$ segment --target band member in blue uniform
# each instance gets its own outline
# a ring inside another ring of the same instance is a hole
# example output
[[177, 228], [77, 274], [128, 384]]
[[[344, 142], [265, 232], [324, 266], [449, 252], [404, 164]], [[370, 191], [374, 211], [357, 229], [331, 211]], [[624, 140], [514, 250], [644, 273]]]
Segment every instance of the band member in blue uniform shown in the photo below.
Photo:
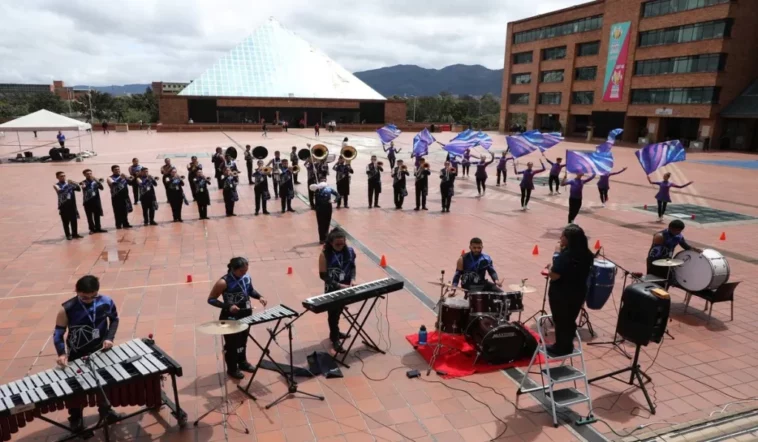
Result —
[[237, 173], [232, 171], [229, 167], [225, 168], [222, 176], [223, 190], [223, 197], [225, 205], [225, 213], [227, 217], [237, 216], [234, 213], [234, 208], [235, 204], [238, 200], [237, 186], [239, 181]]
[[78, 234], [78, 222], [79, 214], [76, 204], [75, 191], [81, 191], [80, 186], [72, 181], [67, 181], [65, 173], [61, 171], [55, 173], [58, 181], [53, 187], [57, 196], [57, 202], [59, 214], [62, 222], [65, 235], [67, 240], [78, 239], [83, 237]]
[[279, 198], [280, 192], [280, 185], [282, 165], [283, 160], [280, 155], [280, 151], [274, 151], [274, 157], [268, 162], [267, 166], [272, 168], [273, 180], [273, 187], [275, 194], [275, 198]]
[[531, 194], [534, 189], [533, 177], [537, 174], [544, 172], [546, 169], [543, 162], [541, 162], [542, 169], [534, 171], [532, 162], [527, 162], [527, 168], [521, 171], [517, 170], [516, 162], [514, 160], [514, 173], [517, 175], [523, 175], [520, 183], [521, 195], [521, 203], [522, 211], [527, 210]]
[[[346, 234], [340, 228], [335, 228], [329, 233], [322, 252], [319, 256], [319, 276], [325, 283], [324, 292], [328, 293], [354, 286], [356, 278], [356, 255], [354, 249], [346, 245]], [[342, 309], [340, 307], [328, 310], [329, 337], [334, 349], [338, 353], [345, 352], [340, 342], [350, 336], [339, 331], [339, 320]]]
[[[456, 271], [452, 283], [454, 287], [458, 287], [460, 282], [461, 287], [468, 290], [476, 286], [482, 286], [484, 291], [498, 291], [503, 283], [499, 278], [494, 266], [492, 258], [483, 252], [483, 241], [479, 238], [475, 237], [470, 240], [469, 247], [470, 251], [459, 258], [456, 265]], [[486, 281], [486, 274], [488, 273], [493, 282]]]
[[106, 233], [107, 231], [101, 228], [100, 218], [103, 216], [102, 204], [99, 191], [104, 189], [102, 179], [96, 180], [93, 176], [91, 169], [85, 169], [83, 172], [85, 179], [80, 185], [83, 193], [83, 205], [87, 219], [90, 234], [99, 233]]
[[173, 222], [183, 222], [182, 217], [182, 205], [186, 200], [183, 188], [185, 184], [184, 181], [184, 177], [178, 176], [176, 168], [172, 168], [169, 176], [166, 181], [166, 191], [168, 199], [172, 212]]
[[401, 148], [395, 149], [394, 142], [390, 142], [389, 147], [386, 147], [383, 143], [383, 149], [387, 156], [390, 166], [391, 170], [395, 168], [396, 158], [396, 154], [399, 154], [402, 150]]
[[137, 182], [137, 178], [139, 174], [142, 167], [139, 163], [138, 158], [132, 158], [132, 164], [128, 170], [131, 184], [134, 196], [134, 204], [139, 204], [139, 191]]
[[598, 181], [597, 185], [599, 192], [601, 203], [603, 208], [605, 208], [607, 200], [608, 200], [609, 182], [610, 177], [616, 175], [623, 173], [628, 168], [624, 167], [624, 168], [617, 172], [613, 172], [605, 174], [601, 174]]
[[[309, 157], [308, 159], [304, 161], [304, 168], [306, 169], [307, 177], [308, 195], [309, 203], [311, 210], [315, 210], [315, 202], [314, 197], [315, 193], [310, 190], [310, 186], [318, 183], [316, 168], [314, 164], [313, 159]], [[311, 144], [308, 144], [309, 149]]]
[[290, 212], [296, 212], [292, 208], [291, 204], [294, 197], [294, 190], [292, 169], [289, 167], [287, 159], [283, 159], [281, 165], [281, 169], [279, 189], [279, 194], [281, 201], [281, 213]]
[[450, 211], [450, 207], [454, 193], [454, 182], [457, 175], [456, 169], [451, 165], [449, 161], [444, 162], [444, 167], [440, 172], [440, 192], [442, 204], [442, 212], [445, 213]]
[[354, 171], [350, 164], [344, 160], [341, 156], [333, 167], [336, 172], [336, 185], [340, 198], [337, 199], [337, 209], [339, 209], [344, 201], [344, 208], [349, 208], [348, 203], [348, 199], [350, 192], [351, 175], [355, 172]]
[[263, 172], [264, 163], [263, 160], [257, 160], [257, 168], [253, 175], [254, 183], [255, 209], [255, 216], [259, 215], [261, 208], [264, 215], [268, 215], [267, 206], [267, 202], [270, 198], [268, 187], [268, 175]]
[[574, 221], [580, 210], [582, 205], [583, 191], [584, 184], [588, 183], [594, 179], [596, 175], [594, 173], [589, 178], [583, 179], [583, 174], [578, 172], [573, 180], [567, 180], [567, 175], [565, 173], [560, 186], [570, 186], [568, 217], [568, 224], [572, 224]]
[[663, 176], [663, 181], [653, 182], [648, 175], [647, 179], [650, 184], [659, 186], [659, 190], [655, 197], [657, 201], [658, 209], [659, 222], [663, 222], [663, 216], [666, 210], [667, 204], [671, 202], [670, 193], [671, 187], [681, 189], [693, 184], [693, 180], [683, 185], [679, 185], [669, 182], [671, 174], [666, 172]]
[[118, 165], [111, 166], [112, 174], [107, 180], [110, 189], [112, 205], [116, 225], [116, 229], [129, 228], [133, 227], [129, 223], [128, 218], [128, 214], [134, 210], [129, 195], [128, 188], [130, 181], [125, 174], [122, 174]]
[[408, 194], [406, 184], [406, 177], [410, 175], [402, 160], [397, 160], [397, 167], [393, 168], [392, 172], [393, 184], [393, 198], [395, 207], [397, 210], [401, 210], [403, 205], [404, 199]]
[[318, 184], [310, 186], [315, 193], [316, 213], [318, 234], [319, 238], [319, 243], [323, 245], [325, 243], [327, 234], [328, 233], [332, 216], [332, 212], [331, 197], [334, 196], [339, 205], [340, 198], [340, 194], [328, 185], [325, 180]]
[[485, 161], [485, 157], [482, 155], [479, 161], [476, 165], [475, 176], [477, 187], [477, 189], [479, 196], [483, 196], [486, 192], [486, 182], [488, 175], [486, 171], [486, 167], [493, 163], [495, 158], [493, 153], [490, 153], [491, 157], [490, 161]]
[[225, 166], [225, 161], [223, 153], [223, 149], [221, 147], [217, 147], [212, 157], [212, 161], [214, 166], [214, 176], [217, 181], [218, 188], [221, 189], [223, 188], [222, 177]]
[[685, 250], [692, 250], [698, 253], [702, 253], [701, 249], [689, 245], [682, 234], [685, 227], [684, 221], [678, 220], [674, 220], [669, 223], [668, 228], [654, 234], [652, 242], [646, 261], [646, 266], [647, 274], [654, 275], [665, 279], [669, 278], [671, 274], [668, 267], [654, 266], [653, 262], [657, 260], [671, 258], [674, 256], [674, 251], [678, 245]]
[[501, 183], [501, 177], [502, 175], [503, 185], [507, 187], [507, 161], [514, 161], [514, 157], [507, 157], [508, 150], [503, 151], [502, 155], [499, 159], [498, 164], [496, 168], [497, 174], [497, 181], [496, 186], [499, 187]]
[[[149, 175], [149, 170], [147, 167], [143, 167], [137, 180], [140, 195], [143, 218], [143, 223], [145, 226], [150, 225], [157, 225], [154, 219], [156, 210], [158, 209], [157, 195], [155, 189], [158, 184], [157, 180], [153, 177]], [[167, 197], [169, 192], [167, 188]]]
[[368, 178], [368, 202], [369, 208], [375, 207], [380, 208], [378, 203], [379, 195], [381, 192], [381, 174], [383, 171], [383, 164], [377, 161], [376, 155], [371, 155], [371, 161], [367, 166], [366, 171]]
[[192, 194], [193, 200], [197, 198], [196, 194], [197, 194], [196, 178], [198, 177], [198, 171], [202, 170], [202, 165], [200, 165], [196, 156], [191, 156], [191, 163], [187, 165], [188, 172], [187, 176], [189, 184], [190, 189]]
[[195, 184], [195, 201], [197, 205], [199, 214], [199, 219], [204, 220], [208, 220], [207, 208], [211, 203], [210, 199], [209, 188], [211, 184], [211, 178], [205, 177], [202, 169], [200, 169], [196, 172], [196, 176], [194, 180]]
[[[240, 257], [236, 257], [231, 259], [227, 266], [228, 272], [215, 283], [207, 299], [208, 304], [221, 309], [219, 320], [235, 320], [250, 316], [252, 312], [251, 298], [258, 300], [265, 309], [268, 301], [258, 292], [254, 289], [252, 279], [247, 273], [249, 268], [247, 259]], [[248, 338], [248, 330], [241, 332], [224, 336], [224, 356], [226, 364], [227, 374], [234, 379], [244, 379], [243, 371], [254, 373], [255, 367], [248, 362], [246, 353]]]
[[248, 180], [250, 185], [254, 184], [252, 176], [253, 174], [253, 158], [250, 145], [246, 145], [244, 155], [246, 166]]
[[[164, 158], [164, 165], [160, 169], [161, 176], [161, 180], [164, 186], [168, 189], [168, 182], [171, 176], [171, 172], [174, 167], [171, 162], [170, 158]], [[167, 194], [167, 200], [166, 202], [170, 204]], [[140, 173], [137, 177], [141, 177]]]
[[[292, 149], [290, 155], [290, 164], [293, 168], [299, 164], [299, 158], [297, 154], [297, 147], [292, 145]], [[294, 173], [293, 171], [293, 177], [294, 183], [295, 185], [300, 184], [298, 177], [299, 173]], [[285, 131], [287, 131], [286, 126], [285, 124]]]
[[543, 151], [542, 153], [543, 158], [551, 165], [549, 176], [549, 183], [550, 195], [553, 195], [553, 183], [555, 183], [555, 193], [560, 195], [560, 188], [559, 184], [560, 180], [560, 174], [561, 170], [565, 167], [565, 164], [562, 164], [562, 158], [557, 158], [555, 163], [546, 158]]
[[[78, 280], [75, 287], [76, 296], [64, 302], [58, 312], [53, 336], [53, 340], [57, 355], [57, 364], [62, 368], [67, 367], [70, 362], [81, 358], [101, 349], [106, 351], [112, 348], [118, 328], [119, 319], [115, 303], [110, 297], [99, 294], [100, 285], [98, 279], [91, 275], [85, 275]], [[69, 419], [71, 430], [75, 433], [84, 430], [82, 408], [69, 408]], [[99, 409], [100, 415], [110, 421], [118, 420], [122, 416], [102, 405]]]
[[428, 192], [428, 178], [431, 173], [429, 164], [425, 161], [423, 157], [417, 158], [418, 164], [414, 171], [415, 181], [415, 194], [416, 204], [415, 211], [424, 210], [428, 210], [426, 206], [426, 200]]
[[551, 355], [560, 356], [569, 354], [573, 352], [573, 340], [575, 336], [577, 318], [585, 301], [587, 290], [587, 280], [593, 264], [594, 254], [589, 250], [587, 238], [583, 230], [577, 225], [571, 224], [563, 230], [559, 244], [553, 257], [553, 264], [547, 266], [550, 282], [548, 297], [555, 329], [556, 339], [554, 344], [547, 346], [547, 350]]

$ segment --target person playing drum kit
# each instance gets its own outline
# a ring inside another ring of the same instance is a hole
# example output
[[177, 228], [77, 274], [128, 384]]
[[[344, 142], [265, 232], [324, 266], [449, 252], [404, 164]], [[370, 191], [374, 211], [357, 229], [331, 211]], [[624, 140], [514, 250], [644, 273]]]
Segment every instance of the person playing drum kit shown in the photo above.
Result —
[[667, 280], [673, 272], [669, 272], [669, 267], [656, 266], [652, 263], [657, 260], [672, 258], [677, 245], [681, 246], [684, 250], [692, 250], [698, 253], [703, 253], [700, 249], [690, 246], [686, 241], [682, 234], [685, 227], [684, 221], [678, 220], [673, 220], [667, 228], [653, 235], [653, 240], [649, 250], [646, 262], [647, 266], [647, 274], [654, 275]]
[[[499, 278], [492, 261], [491, 257], [483, 252], [483, 241], [479, 238], [475, 237], [470, 240], [470, 252], [463, 255], [457, 260], [456, 271], [452, 283], [454, 287], [458, 287], [459, 281], [463, 289], [469, 289], [475, 286], [483, 286], [483, 291], [498, 291], [503, 283]], [[486, 281], [486, 274], [489, 274], [493, 282]]]

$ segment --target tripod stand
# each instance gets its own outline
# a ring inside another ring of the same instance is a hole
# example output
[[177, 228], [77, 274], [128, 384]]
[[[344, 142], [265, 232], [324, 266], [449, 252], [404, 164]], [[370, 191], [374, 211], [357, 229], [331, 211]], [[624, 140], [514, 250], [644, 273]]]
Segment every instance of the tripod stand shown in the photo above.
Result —
[[441, 311], [443, 303], [444, 304], [446, 288], [444, 284], [444, 277], [445, 271], [442, 269], [440, 280], [441, 287], [440, 288], [440, 297], [436, 305], [437, 315], [436, 327], [437, 341], [432, 356], [429, 361], [427, 372], [427, 376], [429, 376], [440, 353], [441, 348], [446, 346], [442, 342], [442, 330], [441, 332], [442, 324], [442, 316]]
[[[627, 341], [618, 335], [618, 324], [614, 334], [612, 341], [592, 342], [586, 344], [590, 346], [597, 345], [611, 345], [615, 350], [620, 352], [629, 359], [633, 359], [627, 352], [623, 345], [620, 345]], [[624, 272], [624, 279], [623, 283], [622, 294], [627, 285], [628, 277], [633, 273], [614, 262], [615, 265]], [[613, 296], [612, 291], [610, 296]], [[614, 307], [615, 305], [615, 299], [614, 301]]]
[[650, 414], [655, 414], [656, 412], [655, 406], [652, 402], [646, 388], [642, 378], [644, 377], [648, 382], [652, 381], [651, 377], [642, 370], [641, 369], [638, 361], [641, 349], [641, 345], [637, 344], [636, 347], [634, 357], [630, 366], [626, 368], [602, 375], [588, 380], [587, 383], [590, 384], [596, 381], [615, 376], [622, 373], [629, 371], [630, 373], [629, 385], [634, 385], [635, 377], [639, 385], [638, 385], [642, 390], [649, 407]]
[[223, 395], [219, 403], [197, 418], [193, 425], [197, 427], [201, 420], [213, 412], [217, 412], [221, 414], [225, 422], [228, 422], [229, 418], [232, 416], [236, 417], [242, 425], [245, 431], [245, 434], [249, 434], [249, 428], [241, 416], [237, 413], [237, 409], [244, 403], [244, 400], [239, 402], [239, 403], [236, 407], [228, 397], [226, 373], [227, 375], [226, 356], [226, 350], [224, 350], [222, 359], [223, 361], [223, 375], [221, 376], [222, 386], [222, 393]]
[[550, 321], [551, 325], [554, 325], [552, 317], [545, 309], [547, 300], [547, 296], [549, 281], [549, 272], [546, 268], [541, 271], [541, 275], [543, 275], [545, 279], [545, 287], [543, 295], [542, 305], [540, 310], [536, 312], [528, 318], [523, 323], [528, 322], [536, 317], [541, 316], [548, 316], [547, 320]]

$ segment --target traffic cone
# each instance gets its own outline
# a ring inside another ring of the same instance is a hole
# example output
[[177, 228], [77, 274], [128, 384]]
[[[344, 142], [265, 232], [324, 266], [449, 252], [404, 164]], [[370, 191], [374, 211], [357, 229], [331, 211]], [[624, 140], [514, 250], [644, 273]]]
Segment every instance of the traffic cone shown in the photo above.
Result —
[[646, 203], [644, 206], [645, 211], [646, 210], [647, 210], [648, 207]]
[[692, 220], [695, 220], [696, 216], [695, 214], [692, 214], [691, 217]]
[[722, 241], [725, 241], [726, 240], [726, 236], [725, 232], [722, 232], [722, 233], [719, 239]]
[[187, 274], [189, 275], [186, 275], [186, 281], [187, 283], [191, 283], [193, 282], [193, 278], [191, 274]]
[[600, 241], [598, 240], [597, 240], [594, 246], [595, 251], [596, 250], [599, 250], [601, 247]]
[[292, 267], [288, 267], [287, 270], [287, 275], [289, 275], [293, 274], [293, 270]]
[[532, 255], [536, 256], [540, 254], [539, 253], [538, 245], [535, 245], [532, 252]]
[[387, 265], [387, 261], [385, 255], [382, 255], [381, 258], [380, 263], [380, 267], [385, 268]]
[[465, 250], [462, 250], [461, 252], [461, 256], [465, 255], [466, 251], [465, 253]]

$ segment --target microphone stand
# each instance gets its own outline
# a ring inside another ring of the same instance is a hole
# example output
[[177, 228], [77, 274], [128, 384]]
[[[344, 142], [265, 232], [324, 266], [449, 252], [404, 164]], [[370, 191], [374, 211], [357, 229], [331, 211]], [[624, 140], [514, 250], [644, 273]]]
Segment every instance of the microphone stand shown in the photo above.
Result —
[[[595, 345], [612, 345], [613, 348], [618, 351], [631, 360], [632, 358], [621, 344], [627, 341], [618, 335], [618, 319], [617, 321], [617, 326], [614, 335], [613, 340], [609, 341], [595, 342], [590, 342], [586, 344], [590, 346]], [[614, 262], [613, 263], [616, 267], [624, 272], [624, 277], [622, 289], [622, 295], [627, 285], [628, 277], [634, 273]], [[602, 257], [607, 260], [604, 254], [604, 250], [602, 247], [595, 256], [600, 255], [602, 250]], [[611, 297], [614, 297], [613, 292], [611, 292]], [[615, 304], [615, 298], [614, 300], [614, 306]]]

